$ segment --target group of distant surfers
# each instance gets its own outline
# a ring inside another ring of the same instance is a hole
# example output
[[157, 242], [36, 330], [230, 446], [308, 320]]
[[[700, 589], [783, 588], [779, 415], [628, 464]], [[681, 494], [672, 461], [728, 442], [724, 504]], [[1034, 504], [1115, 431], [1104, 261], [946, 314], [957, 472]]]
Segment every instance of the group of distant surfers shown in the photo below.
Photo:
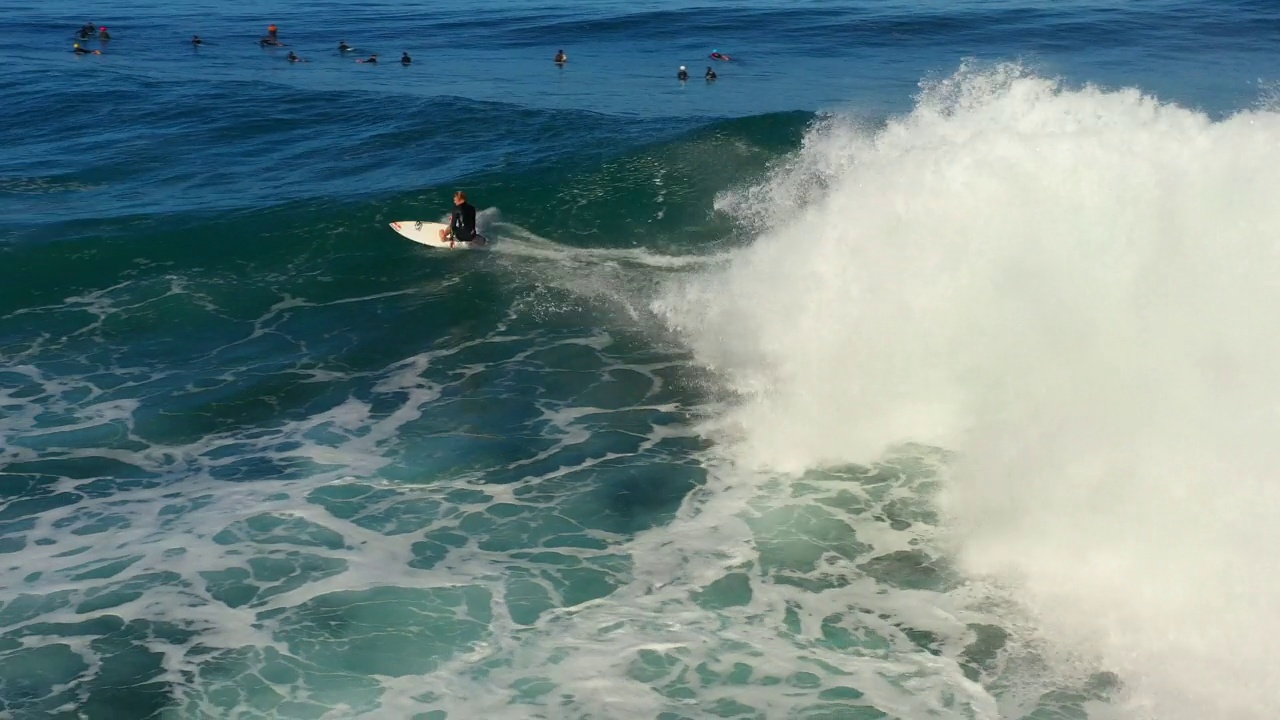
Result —
[[[259, 39], [259, 45], [264, 48], [271, 47], [288, 47], [279, 40], [278, 29], [275, 24], [270, 24], [267, 31], [267, 35]], [[378, 64], [378, 54], [372, 54], [368, 57], [357, 59], [356, 63], [367, 64]], [[347, 44], [344, 40], [340, 40], [337, 51], [344, 54], [355, 51], [355, 48]], [[286, 61], [298, 63], [307, 61], [297, 55], [294, 51], [290, 50], [286, 57]], [[403, 52], [399, 62], [404, 66], [412, 65], [412, 58], [407, 52]], [[193, 36], [192, 46], [200, 46], [204, 42], [197, 36]]]
[[[112, 38], [106, 26], [96, 27], [91, 21], [77, 31], [76, 36], [80, 41], [96, 38], [103, 41], [108, 41]], [[273, 23], [267, 27], [267, 35], [258, 40], [260, 47], [288, 47], [279, 38], [279, 28]], [[101, 55], [101, 50], [89, 50], [77, 42], [72, 51], [78, 55], [89, 54]], [[554, 58], [554, 64], [563, 67], [568, 61], [568, 55], [560, 48]], [[709, 57], [714, 60], [727, 62], [733, 60], [729, 55], [713, 50]], [[370, 54], [368, 58], [356, 59], [357, 64], [378, 64], [378, 54]], [[287, 61], [295, 63], [308, 62], [290, 49], [286, 57]], [[355, 48], [340, 40], [337, 49], [340, 54], [355, 52]], [[677, 73], [677, 79], [684, 82], [690, 78], [686, 67], [681, 65]], [[708, 65], [703, 78], [709, 81], [717, 80], [717, 73]], [[204, 42], [199, 35], [193, 35], [190, 43], [195, 49], [203, 46]], [[404, 66], [410, 66], [413, 60], [407, 52], [403, 52], [399, 63]]]
[[[96, 38], [102, 41], [109, 41], [111, 36], [106, 26], [96, 27], [91, 21], [80, 28], [76, 33], [76, 37], [80, 40], [86, 40]], [[90, 50], [81, 46], [80, 43], [74, 43], [73, 52], [78, 55], [91, 54], [101, 55], [101, 50]]]

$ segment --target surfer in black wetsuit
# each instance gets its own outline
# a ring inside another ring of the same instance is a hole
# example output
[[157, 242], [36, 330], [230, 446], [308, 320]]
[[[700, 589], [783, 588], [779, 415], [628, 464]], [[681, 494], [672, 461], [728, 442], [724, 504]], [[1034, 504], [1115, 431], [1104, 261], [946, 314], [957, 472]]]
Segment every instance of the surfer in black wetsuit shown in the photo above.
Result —
[[338, 47], [338, 51], [343, 53], [348, 52], [353, 50], [353, 48], [347, 44], [346, 44], [344, 40], [340, 40]]
[[685, 66], [680, 66], [677, 76], [678, 80], [683, 81], [687, 81], [689, 77], [688, 73]]
[[704, 76], [707, 81], [713, 81], [717, 79], [717, 75], [713, 69], [709, 65], [706, 69], [705, 76]]
[[356, 62], [359, 63], [374, 64], [378, 63], [376, 54], [371, 54], [369, 58], [365, 59], [357, 59]]
[[554, 59], [554, 63], [562, 65], [568, 62], [567, 56], [561, 48], [557, 53]]
[[400, 60], [402, 65], [407, 66], [412, 63], [412, 59], [407, 52], [402, 52], [402, 56]]
[[83, 48], [80, 44], [76, 43], [73, 48], [73, 52], [78, 55], [90, 54], [101, 55], [102, 53], [97, 50], [90, 50]]
[[197, 47], [203, 44], [203, 42], [198, 35], [193, 35], [191, 42], [192, 45]]
[[458, 191], [454, 195], [455, 210], [453, 211], [449, 227], [440, 230], [439, 234], [441, 241], [449, 240], [453, 242], [468, 242], [476, 239], [476, 208], [468, 203], [464, 192]]
[[79, 30], [77, 34], [80, 39], [87, 39], [94, 36], [96, 33], [96, 27], [90, 22], [85, 25]]

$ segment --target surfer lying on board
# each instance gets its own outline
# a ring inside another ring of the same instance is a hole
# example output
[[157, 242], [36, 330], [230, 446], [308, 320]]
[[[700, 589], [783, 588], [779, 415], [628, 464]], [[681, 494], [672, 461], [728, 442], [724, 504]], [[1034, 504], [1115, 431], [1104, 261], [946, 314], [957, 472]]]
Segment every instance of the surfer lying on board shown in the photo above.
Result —
[[455, 209], [452, 214], [449, 227], [439, 230], [440, 241], [450, 240], [452, 242], [468, 242], [474, 240], [476, 236], [476, 209], [467, 202], [466, 196], [463, 191], [457, 191], [454, 197]]

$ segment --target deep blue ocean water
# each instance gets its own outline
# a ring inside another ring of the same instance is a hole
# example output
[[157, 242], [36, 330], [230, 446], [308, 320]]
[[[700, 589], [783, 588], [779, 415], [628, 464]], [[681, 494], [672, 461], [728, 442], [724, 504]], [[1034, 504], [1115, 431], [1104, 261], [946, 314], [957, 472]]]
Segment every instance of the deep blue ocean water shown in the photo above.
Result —
[[[118, 3], [92, 8], [56, 0], [4, 11], [0, 117], [0, 717], [25, 718], [1055, 718], [1274, 718], [1280, 706], [1273, 548], [1280, 539], [1279, 332], [1280, 220], [1280, 4], [1255, 0], [778, 2], [373, 3]], [[486, 252], [446, 252], [417, 246], [389, 230], [391, 220], [442, 218], [456, 189], [468, 191], [493, 246]], [[90, 20], [114, 37], [83, 42], [102, 55], [73, 56], [73, 32]], [[271, 22], [288, 48], [257, 45]]]

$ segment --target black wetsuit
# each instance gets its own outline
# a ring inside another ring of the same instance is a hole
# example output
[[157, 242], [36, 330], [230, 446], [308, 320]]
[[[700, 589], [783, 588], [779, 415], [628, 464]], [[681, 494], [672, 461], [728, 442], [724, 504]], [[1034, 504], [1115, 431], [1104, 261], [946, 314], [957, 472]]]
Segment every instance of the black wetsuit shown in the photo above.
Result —
[[678, 71], [677, 78], [680, 80], [688, 80], [688, 74], [685, 70]]
[[73, 52], [76, 54], [93, 54], [93, 51], [82, 48], [74, 48]]
[[450, 225], [453, 239], [457, 241], [469, 241], [475, 238], [476, 232], [476, 208], [465, 201], [461, 204], [457, 205], [452, 215]]
[[406, 52], [402, 57], [400, 61], [402, 65], [409, 65], [412, 61], [409, 55]]

